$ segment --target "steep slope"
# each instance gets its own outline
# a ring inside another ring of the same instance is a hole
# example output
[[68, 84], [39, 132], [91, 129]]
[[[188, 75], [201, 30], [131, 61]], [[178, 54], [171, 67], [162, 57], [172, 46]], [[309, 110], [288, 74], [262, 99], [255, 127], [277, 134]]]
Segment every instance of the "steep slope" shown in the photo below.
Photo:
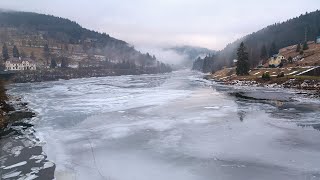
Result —
[[317, 9], [317, 11], [305, 14], [295, 18], [285, 21], [287, 22], [277, 23], [269, 26], [259, 31], [255, 32], [240, 39], [232, 43], [227, 45], [223, 50], [219, 51], [216, 55], [211, 57], [209, 64], [211, 70], [215, 71], [222, 68], [224, 66], [230, 66], [236, 57], [236, 50], [241, 42], [244, 42], [245, 45], [249, 54], [249, 59], [251, 66], [255, 66], [260, 62], [261, 58], [261, 50], [264, 45], [267, 50], [267, 56], [271, 56], [275, 53], [281, 48], [300, 43], [303, 43], [305, 40], [305, 32], [307, 32], [307, 41], [314, 41], [317, 36], [320, 35], [320, 13]]
[[79, 63], [79, 61], [90, 61], [96, 57], [106, 59], [115, 62], [128, 62], [133, 63], [139, 66], [156, 66], [160, 64], [155, 57], [149, 54], [144, 54], [138, 51], [132, 46], [125, 42], [114, 38], [105, 33], [96, 32], [82, 27], [76, 22], [63, 18], [47, 15], [29, 12], [1, 11], [0, 12], [0, 39], [1, 47], [5, 42], [11, 49], [13, 45], [17, 45], [20, 50], [28, 51], [27, 55], [30, 55], [31, 51], [35, 53], [39, 61], [46, 58], [42, 56], [41, 50], [47, 43], [54, 55], [59, 56], [64, 53]]
[[97, 39], [99, 43], [111, 43], [120, 44], [123, 46], [127, 45], [127, 43], [123, 41], [115, 39], [104, 33], [99, 33], [82, 27], [77, 23], [68, 19], [57, 17], [51, 15], [47, 15], [29, 12], [2, 11], [0, 11], [0, 28], [7, 27], [16, 28], [22, 31], [21, 34], [34, 34], [35, 32], [44, 31], [47, 38], [53, 38], [61, 42], [66, 43], [76, 44], [87, 39], [88, 38]]

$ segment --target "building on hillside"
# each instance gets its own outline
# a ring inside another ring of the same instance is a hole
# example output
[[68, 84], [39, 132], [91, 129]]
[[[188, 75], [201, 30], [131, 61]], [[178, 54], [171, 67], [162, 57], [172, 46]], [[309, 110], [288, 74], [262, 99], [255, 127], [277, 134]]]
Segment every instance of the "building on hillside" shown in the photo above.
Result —
[[284, 60], [285, 62], [285, 57], [281, 55], [277, 55], [279, 54], [275, 55], [274, 55], [270, 58], [268, 63], [270, 67], [271, 66], [278, 67]]
[[5, 69], [7, 70], [14, 71], [31, 70], [36, 70], [36, 63], [32, 60], [29, 58], [22, 58], [24, 59], [18, 58], [9, 58], [5, 63]]
[[316, 39], [316, 43], [319, 44], [320, 44], [320, 37], [319, 35]]

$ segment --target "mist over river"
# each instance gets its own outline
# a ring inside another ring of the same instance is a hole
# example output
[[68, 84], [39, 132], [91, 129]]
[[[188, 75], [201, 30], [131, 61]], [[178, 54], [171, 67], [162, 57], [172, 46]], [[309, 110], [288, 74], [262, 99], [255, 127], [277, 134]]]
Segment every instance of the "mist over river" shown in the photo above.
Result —
[[[38, 114], [32, 121], [36, 136], [40, 141], [48, 160], [56, 164], [55, 175], [56, 179], [99, 180], [217, 180], [271, 180], [320, 179], [320, 100], [310, 98], [294, 90], [251, 87], [226, 86], [202, 79], [202, 74], [186, 70], [166, 74], [89, 78], [25, 84], [14, 84], [9, 87], [9, 94], [21, 96], [23, 102], [29, 102], [28, 107]], [[24, 164], [16, 168], [22, 168]]]

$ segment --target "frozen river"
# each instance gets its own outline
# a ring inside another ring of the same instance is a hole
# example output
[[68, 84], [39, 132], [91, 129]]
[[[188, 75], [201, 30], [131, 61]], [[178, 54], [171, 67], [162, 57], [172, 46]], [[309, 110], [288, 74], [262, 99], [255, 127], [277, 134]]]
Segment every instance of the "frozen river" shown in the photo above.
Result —
[[291, 90], [236, 87], [223, 86], [214, 82], [203, 80], [202, 75], [189, 71], [181, 71], [168, 74], [110, 77], [66, 80], [28, 84], [18, 84], [10, 86], [10, 93], [21, 96], [38, 115], [32, 120], [36, 135], [39, 139], [49, 160], [56, 164], [55, 175], [56, 179], [103, 180], [234, 180], [278, 179], [284, 180], [307, 179], [320, 179], [320, 101], [316, 99], [310, 99]]

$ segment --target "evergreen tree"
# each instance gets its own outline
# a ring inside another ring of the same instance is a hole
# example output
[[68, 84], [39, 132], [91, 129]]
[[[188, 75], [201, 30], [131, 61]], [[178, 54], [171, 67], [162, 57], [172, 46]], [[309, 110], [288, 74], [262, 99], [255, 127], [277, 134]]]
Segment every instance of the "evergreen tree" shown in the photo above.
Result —
[[61, 60], [61, 68], [68, 68], [69, 64], [69, 61], [67, 57], [62, 57]]
[[57, 64], [55, 58], [51, 58], [50, 68], [54, 68], [53, 69], [57, 67]]
[[300, 52], [301, 48], [300, 42], [297, 46], [296, 51], [296, 52]]
[[303, 46], [303, 50], [305, 50], [309, 49], [307, 42], [304, 42]]
[[49, 59], [51, 55], [50, 54], [50, 50], [48, 44], [45, 44], [43, 50], [43, 55], [46, 60], [47, 65], [49, 65]]
[[194, 61], [192, 69], [193, 70], [201, 71], [202, 73], [203, 69], [203, 64], [204, 60], [201, 58], [199, 57]]
[[288, 61], [291, 65], [293, 62], [293, 58], [290, 56], [289, 55]]
[[16, 45], [14, 45], [12, 55], [13, 53], [13, 57], [18, 58], [20, 57], [19, 51]]
[[2, 56], [4, 61], [8, 60], [10, 57], [8, 52], [8, 48], [7, 48], [6, 44], [3, 44], [2, 51]]
[[270, 45], [269, 56], [273, 56], [274, 54], [278, 54], [278, 52], [275, 42], [272, 42], [271, 47]]
[[267, 50], [265, 45], [264, 44], [261, 48], [260, 54], [260, 58], [262, 59], [266, 59], [268, 57]]
[[35, 60], [36, 58], [33, 51], [32, 51], [30, 55], [30, 59]]
[[248, 53], [246, 51], [246, 46], [245, 48], [243, 41], [240, 45], [240, 46], [237, 51], [237, 56], [238, 58], [236, 72], [237, 75], [248, 75], [250, 64], [249, 66]]
[[214, 61], [213, 62], [214, 56], [208, 55], [210, 56], [206, 56], [203, 60], [202, 68], [202, 72], [206, 73], [211, 72], [212, 72], [212, 68]]

